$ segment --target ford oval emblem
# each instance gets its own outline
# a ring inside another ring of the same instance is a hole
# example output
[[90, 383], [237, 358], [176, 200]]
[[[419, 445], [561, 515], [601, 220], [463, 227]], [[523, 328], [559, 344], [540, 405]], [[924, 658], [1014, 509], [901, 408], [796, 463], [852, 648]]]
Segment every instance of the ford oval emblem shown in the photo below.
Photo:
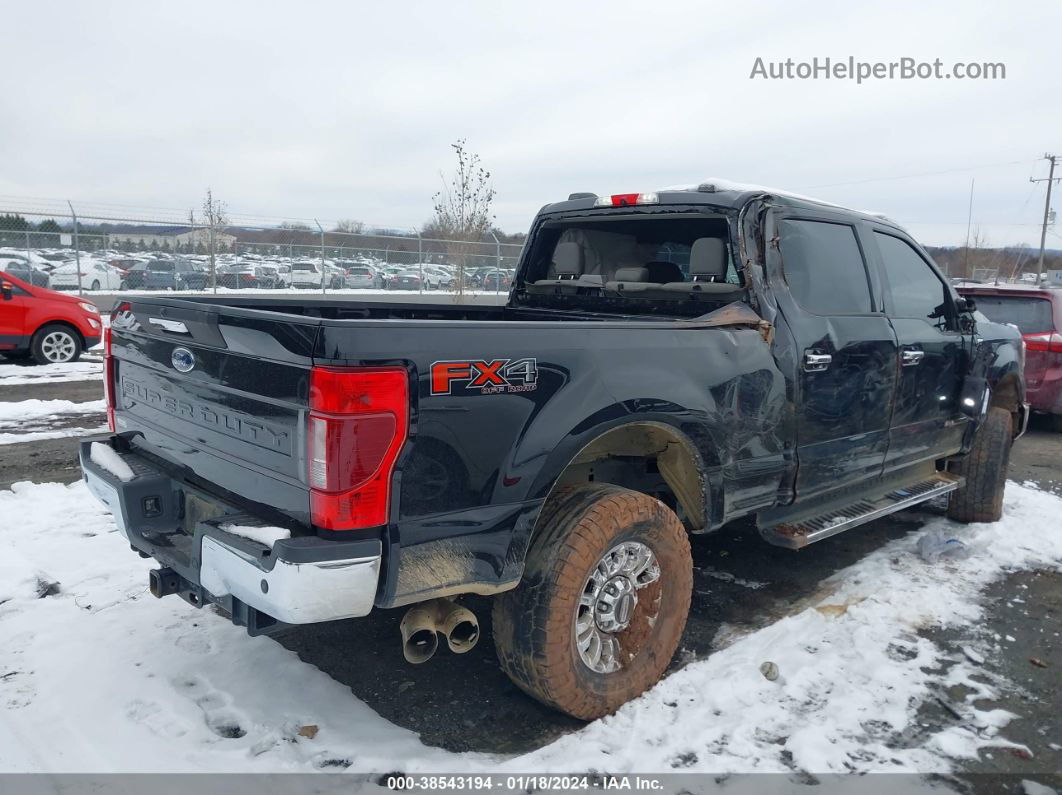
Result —
[[194, 369], [196, 362], [194, 354], [186, 348], [182, 347], [176, 347], [171, 354], [171, 362], [174, 368], [179, 372], [186, 373]]

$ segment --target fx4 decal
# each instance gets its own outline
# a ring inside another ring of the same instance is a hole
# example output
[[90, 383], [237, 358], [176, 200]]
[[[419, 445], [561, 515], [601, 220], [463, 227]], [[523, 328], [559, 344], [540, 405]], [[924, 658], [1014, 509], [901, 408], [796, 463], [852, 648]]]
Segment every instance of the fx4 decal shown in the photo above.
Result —
[[536, 388], [538, 377], [537, 359], [533, 358], [515, 359], [471, 360], [450, 360], [434, 362], [431, 366], [431, 395], [452, 395], [456, 389], [458, 394], [471, 392], [481, 394], [515, 393], [532, 391]]

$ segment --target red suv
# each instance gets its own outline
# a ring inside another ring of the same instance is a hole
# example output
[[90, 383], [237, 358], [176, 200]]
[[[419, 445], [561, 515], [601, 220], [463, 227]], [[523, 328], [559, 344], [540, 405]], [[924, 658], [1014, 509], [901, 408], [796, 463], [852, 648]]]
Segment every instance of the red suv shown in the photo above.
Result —
[[4, 272], [0, 272], [0, 352], [9, 358], [32, 357], [37, 363], [45, 364], [71, 362], [77, 360], [83, 350], [99, 343], [102, 333], [102, 324], [98, 309], [86, 300], [30, 284]]
[[1014, 324], [1021, 331], [1026, 347], [1025, 375], [1028, 400], [1033, 410], [1051, 415], [1055, 428], [1062, 432], [1062, 289], [1039, 289], [1014, 285], [961, 285], [956, 288], [960, 294], [974, 297], [978, 310], [994, 322]]

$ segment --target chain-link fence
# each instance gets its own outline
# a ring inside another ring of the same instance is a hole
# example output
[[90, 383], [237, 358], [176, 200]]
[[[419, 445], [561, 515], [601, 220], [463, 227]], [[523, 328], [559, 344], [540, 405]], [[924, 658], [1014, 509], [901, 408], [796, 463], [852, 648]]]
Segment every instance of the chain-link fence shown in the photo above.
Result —
[[487, 240], [442, 239], [414, 230], [370, 228], [354, 223], [331, 225], [293, 221], [269, 223], [236, 217], [215, 226], [196, 221], [194, 211], [182, 222], [174, 211], [135, 210], [92, 204], [79, 209], [68, 201], [65, 214], [45, 206], [56, 202], [0, 199], [0, 270], [39, 286], [83, 292], [166, 290], [200, 292], [317, 290], [325, 293], [375, 290], [503, 293], [509, 290], [523, 243], [492, 232]]

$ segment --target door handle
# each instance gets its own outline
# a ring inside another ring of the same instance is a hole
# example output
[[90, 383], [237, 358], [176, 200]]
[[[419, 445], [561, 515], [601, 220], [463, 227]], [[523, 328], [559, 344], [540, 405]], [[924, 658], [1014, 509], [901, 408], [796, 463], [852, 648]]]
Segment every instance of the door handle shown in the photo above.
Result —
[[826, 370], [832, 361], [832, 355], [805, 351], [804, 360], [804, 370], [807, 372], [816, 372]]
[[901, 364], [905, 367], [918, 365], [923, 359], [925, 355], [924, 351], [916, 349], [905, 349], [901, 351]]

